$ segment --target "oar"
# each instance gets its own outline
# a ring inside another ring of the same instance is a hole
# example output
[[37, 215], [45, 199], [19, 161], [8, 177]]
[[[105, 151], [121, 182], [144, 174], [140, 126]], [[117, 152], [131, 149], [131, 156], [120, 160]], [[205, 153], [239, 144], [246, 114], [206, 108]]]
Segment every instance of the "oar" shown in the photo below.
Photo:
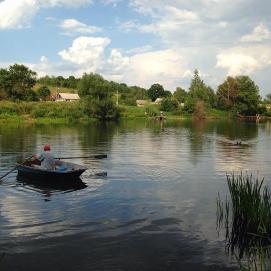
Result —
[[32, 157], [33, 156], [29, 157], [23, 162], [17, 165], [11, 170], [2, 176], [1, 175], [0, 180], [7, 176], [8, 175], [12, 172], [17, 169], [18, 166], [22, 165], [27, 161], [32, 158]]
[[107, 155], [105, 154], [99, 154], [99, 155], [83, 156], [66, 157], [58, 157], [54, 159], [58, 159], [60, 160], [69, 159], [76, 159], [83, 158], [88, 159], [86, 158], [98, 159], [102, 159], [107, 158]]

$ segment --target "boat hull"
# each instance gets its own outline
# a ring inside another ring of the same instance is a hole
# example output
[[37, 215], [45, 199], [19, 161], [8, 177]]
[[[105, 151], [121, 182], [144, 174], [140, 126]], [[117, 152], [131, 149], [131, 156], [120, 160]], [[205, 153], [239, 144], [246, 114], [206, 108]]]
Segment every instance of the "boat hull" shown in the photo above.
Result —
[[76, 181], [86, 169], [86, 168], [83, 167], [75, 164], [70, 163], [66, 163], [69, 167], [73, 167], [73, 169], [69, 169], [66, 171], [51, 170], [47, 170], [40, 168], [34, 167], [30, 164], [23, 165], [19, 165], [17, 169], [18, 171], [18, 177], [21, 178], [25, 178], [34, 180], [39, 181], [61, 182], [66, 181]]

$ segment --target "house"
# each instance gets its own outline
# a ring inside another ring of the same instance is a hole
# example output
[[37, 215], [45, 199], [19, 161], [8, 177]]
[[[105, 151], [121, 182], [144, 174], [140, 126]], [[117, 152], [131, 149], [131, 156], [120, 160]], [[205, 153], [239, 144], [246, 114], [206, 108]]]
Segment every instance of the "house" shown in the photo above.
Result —
[[136, 104], [138, 107], [142, 107], [146, 106], [149, 102], [148, 100], [136, 100]]
[[163, 98], [157, 98], [154, 102], [154, 104], [160, 104]]
[[70, 93], [57, 93], [56, 96], [55, 101], [59, 102], [60, 100], [60, 102], [63, 101], [75, 101], [80, 100], [80, 98], [78, 94]]

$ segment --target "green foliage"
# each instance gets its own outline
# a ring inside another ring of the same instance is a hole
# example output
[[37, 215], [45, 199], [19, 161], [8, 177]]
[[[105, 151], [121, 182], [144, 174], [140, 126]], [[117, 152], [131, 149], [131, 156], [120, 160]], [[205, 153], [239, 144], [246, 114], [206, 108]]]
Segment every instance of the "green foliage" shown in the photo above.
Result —
[[44, 100], [48, 100], [51, 94], [50, 89], [46, 86], [42, 86], [37, 89], [37, 94], [40, 99], [46, 101]]
[[229, 109], [233, 107], [235, 103], [238, 91], [238, 88], [237, 83], [235, 78], [229, 76], [222, 84], [218, 86], [217, 94], [218, 100], [218, 106], [221, 108], [225, 109]]
[[121, 95], [120, 100], [120, 104], [132, 106], [136, 106], [136, 98], [133, 94], [127, 93], [129, 94], [124, 93], [122, 94]]
[[218, 94], [218, 104], [220, 108], [230, 109], [230, 110], [246, 115], [254, 115], [260, 111], [259, 103], [260, 103], [259, 89], [257, 85], [247, 76], [238, 76], [234, 78], [232, 77], [228, 77], [225, 82], [218, 87], [217, 96]]
[[36, 82], [36, 72], [35, 72], [31, 70], [27, 67], [23, 65], [13, 64], [15, 65], [10, 66], [8, 70], [2, 69], [0, 71], [0, 86], [1, 92], [6, 94], [5, 95], [9, 98], [13, 99], [26, 100], [35, 100], [36, 98], [35, 94], [33, 93], [32, 89]]
[[106, 99], [112, 96], [112, 87], [109, 82], [103, 79], [103, 77], [97, 74], [89, 73], [91, 74], [84, 74], [78, 85], [78, 91], [79, 95], [83, 97], [86, 96], [90, 96], [96, 99]]
[[145, 117], [145, 109], [144, 107], [126, 106], [121, 106], [119, 107], [120, 111], [120, 117], [123, 118], [133, 118], [131, 119], [137, 118], [141, 118]]
[[17, 99], [26, 100], [30, 97], [34, 96], [32, 92], [31, 91], [36, 82], [36, 72], [35, 72], [31, 70], [27, 67], [23, 65], [13, 64], [15, 65], [10, 66], [8, 72], [9, 73], [8, 77], [10, 81], [11, 86], [7, 90], [8, 96]]
[[171, 91], [167, 90], [165, 90], [163, 94], [163, 97], [172, 97], [172, 95]]
[[162, 99], [161, 103], [160, 108], [162, 111], [171, 112], [176, 111], [178, 108], [178, 101], [176, 99], [172, 98], [168, 97], [170, 98], [166, 98]]
[[153, 101], [154, 101], [158, 98], [164, 97], [165, 93], [163, 86], [159, 84], [154, 84], [148, 89], [147, 93], [148, 97]]
[[227, 181], [231, 200], [226, 199], [225, 203], [218, 197], [217, 204], [217, 220], [220, 228], [223, 224], [226, 230], [227, 251], [232, 255], [235, 255], [241, 264], [242, 259], [247, 259], [247, 270], [270, 270], [271, 220], [271, 193], [268, 186], [263, 184], [263, 179], [253, 178], [253, 175], [243, 175], [242, 172], [238, 175], [227, 175]]
[[[187, 103], [189, 106], [189, 111], [194, 111], [197, 101], [202, 101], [204, 102], [206, 106], [215, 106], [216, 102], [216, 96], [213, 90], [210, 86], [205, 85], [205, 84], [201, 78], [200, 78], [198, 70], [194, 70], [194, 76], [191, 82], [189, 90], [187, 99]], [[188, 107], [186, 104], [186, 108]]]
[[40, 84], [54, 87], [69, 88], [76, 89], [77, 87], [77, 85], [80, 79], [73, 77], [75, 76], [70, 76], [67, 78], [60, 76], [54, 77], [56, 76], [49, 77], [51, 76], [45, 75], [47, 76], [41, 77], [42, 78], [38, 79], [38, 83], [40, 83]]
[[155, 105], [149, 105], [145, 107], [145, 111], [147, 116], [152, 117], [158, 116], [160, 112], [159, 113], [159, 108]]
[[186, 96], [187, 98], [187, 92], [183, 89], [181, 87], [177, 87], [175, 93], [174, 91], [173, 96], [179, 103], [184, 103], [185, 101]]
[[238, 76], [236, 79], [238, 87], [238, 93], [236, 99], [236, 108], [239, 113], [246, 115], [253, 115], [257, 113], [258, 111], [259, 101], [260, 103], [259, 89], [257, 85], [247, 76]]
[[102, 121], [109, 120], [115, 120], [119, 119], [120, 114], [120, 110], [116, 107], [115, 103], [110, 99], [109, 98], [100, 100], [98, 99], [93, 99], [89, 97], [85, 99], [84, 104], [84, 109], [88, 116], [91, 116], [97, 119]]

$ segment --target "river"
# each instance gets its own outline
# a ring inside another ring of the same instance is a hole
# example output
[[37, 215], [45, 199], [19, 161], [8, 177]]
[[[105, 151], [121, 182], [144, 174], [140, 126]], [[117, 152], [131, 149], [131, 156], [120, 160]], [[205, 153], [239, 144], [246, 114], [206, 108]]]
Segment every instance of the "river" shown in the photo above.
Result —
[[[264, 178], [268, 185], [271, 179], [271, 124], [267, 122], [263, 123], [228, 121], [209, 121], [197, 122], [189, 120], [157, 122], [156, 121], [124, 121], [118, 124], [60, 125], [28, 125], [22, 126], [0, 125], [0, 176], [12, 169], [17, 162], [21, 161], [33, 153], [39, 153], [45, 143], [51, 144], [55, 156], [86, 156], [98, 153], [107, 154], [108, 158], [103, 160], [77, 159], [71, 161], [89, 167], [82, 177], [83, 186], [77, 187], [69, 187], [64, 189], [16, 180], [17, 171], [12, 172], [0, 184], [0, 270], [168, 270], [239, 270], [237, 262], [225, 252], [225, 233], [217, 231], [216, 214], [216, 200], [219, 192], [222, 198], [227, 192], [226, 173], [245, 171]], [[242, 141], [242, 145], [236, 145], [236, 141]]]

